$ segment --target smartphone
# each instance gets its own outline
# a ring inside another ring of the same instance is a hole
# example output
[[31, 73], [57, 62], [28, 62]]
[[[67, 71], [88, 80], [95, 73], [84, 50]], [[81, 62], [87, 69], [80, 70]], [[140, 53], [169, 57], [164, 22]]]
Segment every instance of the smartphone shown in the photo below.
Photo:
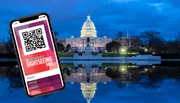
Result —
[[11, 31], [11, 36], [14, 43], [15, 48], [17, 56], [18, 62], [23, 80], [25, 89], [28, 96], [32, 97], [51, 93], [56, 91], [61, 90], [65, 87], [64, 81], [61, 68], [59, 59], [58, 58], [57, 48], [55, 42], [55, 37], [53, 33], [50, 21], [50, 19], [47, 13], [42, 13], [38, 14], [22, 18], [11, 21], [10, 25]]

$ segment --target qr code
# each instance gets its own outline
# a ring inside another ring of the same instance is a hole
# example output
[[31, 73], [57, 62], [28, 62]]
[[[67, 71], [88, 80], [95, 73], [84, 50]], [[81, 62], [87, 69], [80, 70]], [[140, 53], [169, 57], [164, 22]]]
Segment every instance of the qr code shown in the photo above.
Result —
[[24, 53], [24, 55], [28, 55], [34, 53], [41, 52], [49, 49], [49, 47], [46, 35], [45, 29], [43, 25], [39, 25], [41, 26], [37, 26], [25, 29], [19, 31], [21, 42]]
[[27, 52], [43, 48], [47, 47], [46, 46], [43, 38], [42, 31], [42, 30], [43, 29], [39, 28], [34, 30], [23, 32], [22, 33], [22, 34], [24, 41], [25, 48], [26, 52]]

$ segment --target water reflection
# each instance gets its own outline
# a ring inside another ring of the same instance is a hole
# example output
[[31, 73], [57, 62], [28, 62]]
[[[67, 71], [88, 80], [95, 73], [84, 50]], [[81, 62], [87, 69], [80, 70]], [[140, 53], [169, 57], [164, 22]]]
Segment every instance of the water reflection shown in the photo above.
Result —
[[[138, 84], [141, 88], [150, 90], [155, 89], [161, 88], [162, 84], [162, 82], [168, 79], [170, 80], [177, 85], [180, 86], [180, 66], [175, 65], [175, 64], [171, 65], [167, 63], [163, 64], [155, 65], [139, 65], [127, 63], [120, 63], [122, 64], [114, 63], [103, 63], [102, 65], [90, 64], [81, 64], [75, 65], [71, 63], [63, 63], [62, 65], [64, 77], [65, 81], [71, 83], [72, 87], [75, 83], [79, 83], [81, 85], [78, 87], [80, 91], [81, 90], [82, 94], [88, 103], [90, 103], [91, 100], [96, 99], [96, 92], [98, 92], [98, 84], [104, 84], [104, 86], [109, 83], [114, 82], [116, 85], [116, 87], [121, 88], [128, 89], [134, 86], [135, 89]], [[8, 66], [4, 67], [0, 67], [5, 69], [1, 69], [1, 75], [7, 78], [8, 78], [10, 88], [21, 88], [23, 87], [20, 75], [19, 73], [19, 69], [15, 66]]]
[[91, 100], [94, 96], [96, 92], [97, 87], [97, 83], [102, 83], [106, 84], [106, 82], [111, 82], [112, 79], [110, 77], [106, 76], [106, 71], [105, 69], [97, 68], [98, 67], [94, 68], [91, 68], [90, 71], [88, 71], [84, 68], [82, 67], [85, 65], [78, 65], [81, 67], [70, 68], [66, 68], [62, 69], [64, 70], [64, 77], [66, 81], [67, 82], [71, 82], [71, 84], [78, 83], [80, 83], [80, 87], [82, 91], [82, 93], [84, 97], [87, 101], [87, 103], [90, 103]]

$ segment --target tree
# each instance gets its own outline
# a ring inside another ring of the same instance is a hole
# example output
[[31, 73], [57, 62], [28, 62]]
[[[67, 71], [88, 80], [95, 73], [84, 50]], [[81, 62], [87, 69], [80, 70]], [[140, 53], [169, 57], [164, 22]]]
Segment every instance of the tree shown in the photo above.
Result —
[[66, 52], [70, 52], [69, 51], [71, 47], [71, 45], [69, 43], [66, 47]]
[[18, 67], [10, 66], [8, 66], [7, 69], [6, 74], [5, 74], [7, 79], [9, 80], [9, 87], [12, 88], [22, 88], [23, 87], [23, 83], [21, 77], [20, 72]]
[[112, 41], [112, 42], [106, 44], [106, 50], [109, 52], [119, 52], [119, 49], [121, 45], [120, 43], [116, 41]]
[[127, 41], [125, 41], [127, 44], [128, 50], [131, 54], [131, 52], [135, 52], [139, 51], [140, 47], [139, 49], [141, 43], [139, 37], [140, 36], [138, 36], [133, 33], [132, 35], [131, 33], [129, 38], [128, 36], [125, 40]]
[[176, 39], [169, 39], [168, 41], [164, 41], [163, 44], [163, 50], [161, 49], [163, 52], [164, 53], [177, 53], [175, 54], [180, 53], [180, 34], [177, 35], [173, 37], [172, 35], [171, 37]]
[[157, 38], [156, 41], [155, 39], [153, 43], [152, 41], [151, 48], [152, 52], [160, 53], [164, 52], [165, 41], [161, 40], [163, 39]]
[[160, 32], [158, 32], [155, 30], [150, 30], [148, 31], [142, 32], [141, 36], [141, 40], [143, 44], [148, 50], [149, 51], [151, 51], [153, 42], [154, 42], [159, 39], [160, 39]]
[[121, 72], [120, 74], [119, 69], [115, 68], [107, 68], [106, 71], [106, 76], [107, 76], [113, 79], [117, 79], [121, 76]]
[[179, 32], [177, 36], [176, 36], [177, 48], [177, 52], [180, 53], [180, 34]]
[[10, 30], [7, 30], [7, 31], [9, 35], [7, 38], [7, 40], [5, 42], [6, 47], [9, 52], [10, 53], [14, 53], [15, 52], [14, 47], [13, 40], [12, 42], [11, 34]]
[[58, 42], [56, 43], [58, 51], [59, 52], [63, 52], [64, 50], [64, 45], [62, 43]]
[[56, 38], [60, 35], [59, 34], [57, 31], [53, 31], [53, 33], [55, 37], [55, 42], [57, 43], [58, 42], [58, 38]]
[[69, 77], [71, 74], [71, 72], [69, 68], [63, 68], [63, 72], [66, 73]]
[[178, 45], [176, 41], [168, 41], [165, 46], [165, 49], [166, 53], [178, 53], [178, 47], [177, 49]]

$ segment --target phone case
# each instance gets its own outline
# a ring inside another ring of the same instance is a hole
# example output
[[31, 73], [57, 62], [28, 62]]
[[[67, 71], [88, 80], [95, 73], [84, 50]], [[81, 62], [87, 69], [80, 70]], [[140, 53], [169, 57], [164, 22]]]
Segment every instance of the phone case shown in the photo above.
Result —
[[[11, 21], [10, 26], [11, 33], [11, 37], [13, 41], [14, 47], [15, 50], [18, 63], [21, 74], [21, 75], [23, 82], [24, 87], [27, 95], [30, 97], [36, 97], [41, 95], [45, 95], [55, 92], [62, 90], [65, 88], [65, 82], [63, 77], [62, 68], [61, 68], [59, 59], [57, 50], [57, 46], [55, 42], [55, 36], [52, 30], [52, 28], [49, 15], [46, 13], [38, 13], [40, 14], [30, 15], [32, 16], [27, 16], [23, 18], [16, 19]], [[26, 87], [25, 81], [22, 68], [20, 60], [19, 55], [17, 48], [17, 47], [13, 33], [12, 23], [16, 21], [19, 21], [24, 20], [30, 18], [30, 19], [34, 19], [35, 17], [39, 17], [39, 15], [46, 15], [48, 19], [49, 23], [50, 31], [52, 35], [52, 39], [54, 46], [54, 47], [56, 54], [58, 62], [60, 69], [59, 67], [61, 74], [63, 80], [62, 81], [64, 86], [60, 89], [46, 93], [36, 95], [32, 96], [28, 94], [28, 90], [27, 92], [28, 87]]]

